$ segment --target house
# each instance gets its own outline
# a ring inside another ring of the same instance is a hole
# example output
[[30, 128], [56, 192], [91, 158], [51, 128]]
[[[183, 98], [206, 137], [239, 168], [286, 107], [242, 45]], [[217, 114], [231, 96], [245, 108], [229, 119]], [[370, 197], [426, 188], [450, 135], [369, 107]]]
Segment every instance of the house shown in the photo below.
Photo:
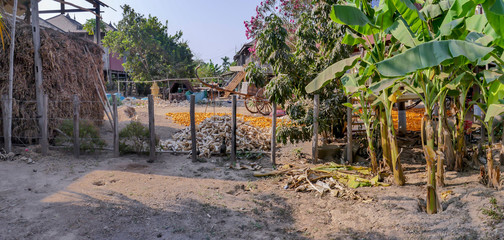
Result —
[[[71, 33], [88, 40], [92, 41], [96, 40], [94, 35], [90, 35], [87, 31], [83, 29], [83, 25], [77, 21], [68, 14], [61, 14], [56, 16], [49, 18], [45, 20], [47, 23], [66, 33]], [[105, 75], [107, 79], [122, 80], [127, 80], [127, 74], [125, 71], [123, 66], [124, 60], [120, 58], [117, 54], [111, 53], [108, 48], [104, 48], [105, 53], [103, 58]], [[99, 39], [103, 39], [108, 31], [115, 31], [116, 29], [110, 24], [105, 24], [105, 31], [100, 32], [101, 38]]]

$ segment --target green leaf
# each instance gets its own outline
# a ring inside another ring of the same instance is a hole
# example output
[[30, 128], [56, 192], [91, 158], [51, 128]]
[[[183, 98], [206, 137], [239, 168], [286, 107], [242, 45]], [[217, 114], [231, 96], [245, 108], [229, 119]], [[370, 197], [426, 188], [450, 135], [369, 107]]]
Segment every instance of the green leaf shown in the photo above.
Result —
[[441, 36], [447, 36], [451, 35], [453, 30], [457, 28], [465, 20], [462, 18], [458, 18], [460, 19], [456, 19], [446, 24], [442, 24], [440, 29]]
[[409, 49], [402, 53], [393, 57], [380, 62], [376, 64], [378, 70], [382, 75], [391, 77], [396, 76], [402, 76], [415, 71], [439, 65], [444, 61], [460, 56], [464, 56], [472, 62], [484, 57], [493, 50], [493, 48], [485, 47], [470, 42], [458, 40], [446, 40], [442, 41], [435, 41], [424, 43], [413, 48]]
[[493, 37], [486, 35], [482, 33], [472, 32], [470, 32], [466, 37], [465, 41], [477, 43], [483, 46], [487, 46], [493, 41]]
[[342, 43], [345, 44], [352, 46], [359, 44], [365, 44], [366, 42], [364, 39], [355, 35], [349, 31], [347, 31], [344, 38], [343, 37]]
[[353, 93], [359, 90], [360, 85], [359, 84], [357, 81], [357, 79], [351, 74], [346, 74], [341, 77], [341, 81], [346, 93]]
[[489, 91], [488, 92], [488, 99], [487, 104], [498, 104], [500, 99], [504, 99], [504, 84], [501, 83], [503, 82], [498, 81], [494, 81], [490, 87]]
[[424, 40], [428, 36], [428, 32], [426, 24], [426, 20], [416, 7], [411, 0], [390, 0], [394, 5], [397, 10], [400, 14], [405, 20], [410, 27], [410, 28], [415, 34], [420, 35], [424, 37]]
[[504, 24], [504, 10], [502, 6], [503, 5], [502, 0], [487, 0], [482, 4], [484, 11], [486, 17], [489, 23], [493, 28], [496, 33], [500, 38], [504, 37]]
[[333, 64], [317, 75], [317, 77], [308, 84], [305, 89], [309, 94], [321, 88], [329, 81], [342, 75], [349, 69], [353, 68], [357, 63], [360, 59], [360, 55], [357, 55], [352, 57], [341, 60]]
[[419, 44], [419, 43], [414, 34], [409, 27], [405, 22], [405, 20], [401, 17], [396, 20], [392, 26], [388, 29], [393, 36], [403, 44], [408, 47], [413, 47]]
[[504, 104], [491, 104], [488, 109], [486, 113], [485, 120], [483, 121], [488, 122], [493, 118], [503, 113], [504, 113]]
[[369, 89], [375, 93], [377, 93], [392, 86], [395, 82], [399, 80], [399, 78], [386, 78], [378, 82], [373, 83], [369, 88]]
[[378, 30], [371, 22], [365, 14], [357, 8], [352, 6], [346, 5], [333, 5], [332, 10], [330, 14], [331, 19], [336, 22], [340, 24], [346, 25], [358, 32], [364, 35], [370, 35], [378, 32]]

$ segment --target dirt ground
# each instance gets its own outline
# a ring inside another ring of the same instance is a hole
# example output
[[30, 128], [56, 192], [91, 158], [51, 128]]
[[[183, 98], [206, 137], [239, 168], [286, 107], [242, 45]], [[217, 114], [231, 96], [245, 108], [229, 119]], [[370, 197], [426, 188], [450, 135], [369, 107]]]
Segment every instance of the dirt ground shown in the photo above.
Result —
[[[478, 172], [446, 172], [446, 186], [439, 192], [454, 191], [442, 204], [445, 211], [434, 215], [426, 215], [419, 207], [426, 195], [425, 186], [426, 173], [420, 149], [405, 147], [402, 156], [407, 180], [406, 186], [359, 188], [359, 193], [375, 200], [366, 203], [356, 200], [344, 200], [327, 195], [321, 197], [314, 193], [302, 193], [284, 189], [287, 180], [282, 177], [255, 178], [250, 170], [230, 170], [228, 159], [216, 157], [200, 163], [192, 163], [187, 155], [161, 154], [155, 163], [149, 164], [145, 156], [129, 155], [114, 159], [109, 151], [83, 156], [77, 159], [62, 151], [51, 151], [49, 156], [40, 156], [36, 151], [36, 147], [18, 147], [15, 151], [36, 161], [32, 165], [22, 161], [0, 161], [0, 239], [235, 239], [504, 239], [504, 223], [493, 224], [488, 216], [482, 214], [482, 209], [488, 208], [490, 199], [494, 197], [499, 205], [504, 205], [504, 192], [489, 189], [478, 183]], [[162, 137], [168, 137], [182, 127], [165, 118], [165, 112], [189, 111], [187, 106], [156, 107], [156, 131]], [[279, 153], [279, 163], [300, 166], [310, 166], [305, 160], [296, 158], [293, 149], [300, 148], [309, 156], [311, 143], [284, 146]], [[146, 108], [136, 108], [140, 122], [147, 122]], [[270, 167], [268, 155], [256, 162], [265, 167]], [[125, 116], [121, 116], [121, 127], [125, 126], [130, 120]], [[103, 137], [110, 137], [111, 131], [104, 126]], [[230, 112], [230, 107], [216, 109], [216, 112]], [[198, 106], [197, 111], [204, 111], [205, 106]], [[241, 107], [238, 113], [246, 113]], [[206, 111], [214, 111], [210, 106]]]

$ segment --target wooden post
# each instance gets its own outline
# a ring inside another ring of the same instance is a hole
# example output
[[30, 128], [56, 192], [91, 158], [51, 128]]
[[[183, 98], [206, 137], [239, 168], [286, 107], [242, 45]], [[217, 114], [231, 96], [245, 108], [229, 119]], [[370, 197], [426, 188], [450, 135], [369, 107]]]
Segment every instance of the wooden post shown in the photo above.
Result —
[[192, 158], [192, 162], [196, 162], [197, 161], [197, 157], [196, 134], [195, 115], [195, 95], [193, 94], [191, 95], [190, 96], [190, 119], [191, 135], [191, 139], [192, 149], [191, 154]]
[[231, 134], [232, 138], [231, 147], [231, 160], [232, 162], [236, 162], [236, 138], [237, 118], [237, 99], [236, 95], [233, 95], [232, 102], [232, 130]]
[[97, 17], [96, 15], [95, 22], [96, 22], [95, 29], [95, 39], [97, 44], [100, 44], [101, 42], [101, 31], [100, 27], [101, 19], [99, 16], [100, 16], [100, 5], [99, 3], [95, 3], [95, 10]]
[[12, 151], [11, 134], [11, 122], [12, 116], [10, 111], [10, 103], [8, 95], [3, 95], [2, 98], [2, 107], [3, 125], [4, 145], [5, 151], [8, 153]]
[[74, 105], [73, 124], [73, 132], [74, 144], [73, 149], [74, 155], [77, 159], [78, 158], [80, 154], [80, 143], [79, 128], [80, 104], [78, 95], [74, 95], [73, 100]]
[[117, 96], [113, 94], [112, 93], [113, 107], [113, 132], [114, 136], [113, 137], [114, 157], [119, 157], [119, 137], [118, 120], [117, 101]]
[[154, 106], [154, 101], [153, 96], [151, 93], [148, 97], [148, 106], [149, 122], [150, 142], [149, 140], [150, 145], [149, 150], [149, 158], [148, 162], [151, 163], [156, 159], [156, 143], [155, 126], [154, 117], [155, 119]]
[[272, 126], [271, 145], [271, 161], [274, 168], [276, 167], [276, 125], [277, 111], [277, 107], [276, 103], [272, 103], [272, 108], [273, 106], [272, 113]]
[[405, 102], [403, 101], [397, 103], [398, 111], [398, 130], [399, 136], [405, 136], [407, 132], [407, 124]]
[[40, 118], [38, 122], [40, 131], [44, 128], [44, 123], [42, 117], [44, 110], [44, 95], [43, 88], [42, 67], [42, 63], [40, 53], [40, 48], [41, 44], [40, 39], [39, 13], [38, 0], [31, 0], [30, 4], [31, 8], [31, 21], [32, 33], [34, 48], [34, 62], [35, 82], [35, 86], [37, 106], [37, 113]]
[[4, 111], [4, 137], [9, 137], [5, 144], [6, 150], [7, 152], [11, 152], [12, 148], [11, 138], [12, 122], [12, 110], [13, 92], [14, 70], [14, 60], [15, 46], [16, 20], [17, 12], [18, 0], [14, 0], [12, 19], [11, 33], [10, 37], [11, 39], [9, 59], [9, 70], [8, 81], [9, 79], [8, 89], [7, 104], [3, 104], [6, 111]]
[[[349, 164], [350, 162], [350, 165], [353, 161], [353, 157], [352, 138], [352, 109], [348, 107], [347, 108], [347, 154], [346, 158]], [[350, 95], [347, 100], [348, 103], [352, 104], [352, 101]]]
[[41, 136], [41, 151], [43, 155], [47, 155], [48, 151], [49, 144], [48, 139], [48, 110], [49, 106], [48, 101], [48, 96], [46, 93], [43, 97], [42, 121]]
[[312, 157], [314, 162], [317, 162], [318, 160], [318, 154], [317, 150], [318, 142], [318, 131], [319, 125], [318, 121], [319, 113], [319, 95], [317, 94], [315, 95], [314, 96], [314, 103], [313, 122], [313, 128], [312, 147]]

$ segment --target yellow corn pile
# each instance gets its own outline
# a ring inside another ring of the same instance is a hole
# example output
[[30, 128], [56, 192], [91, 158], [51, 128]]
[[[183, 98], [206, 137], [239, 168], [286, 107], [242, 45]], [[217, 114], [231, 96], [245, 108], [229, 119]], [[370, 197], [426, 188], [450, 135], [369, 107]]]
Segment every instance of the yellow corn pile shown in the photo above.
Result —
[[[258, 128], [270, 128], [272, 120], [268, 117], [261, 116], [259, 117], [249, 116], [241, 114], [237, 114], [237, 118], [240, 118], [247, 122], [251, 125]], [[184, 126], [190, 126], [190, 116], [188, 112], [183, 112], [181, 113], [166, 113], [166, 116], [171, 118], [174, 122]], [[206, 119], [212, 116], [216, 115], [220, 116], [231, 115], [227, 113], [195, 113], [195, 120], [197, 126]], [[276, 121], [280, 124], [285, 122], [279, 119]]]
[[[407, 110], [406, 113], [407, 128], [405, 128], [409, 131], [421, 131], [421, 124], [422, 118], [424, 114], [424, 109], [422, 108], [412, 108], [414, 109]], [[397, 130], [398, 126], [398, 114], [397, 110], [392, 112], [392, 117], [394, 122], [394, 126]]]

